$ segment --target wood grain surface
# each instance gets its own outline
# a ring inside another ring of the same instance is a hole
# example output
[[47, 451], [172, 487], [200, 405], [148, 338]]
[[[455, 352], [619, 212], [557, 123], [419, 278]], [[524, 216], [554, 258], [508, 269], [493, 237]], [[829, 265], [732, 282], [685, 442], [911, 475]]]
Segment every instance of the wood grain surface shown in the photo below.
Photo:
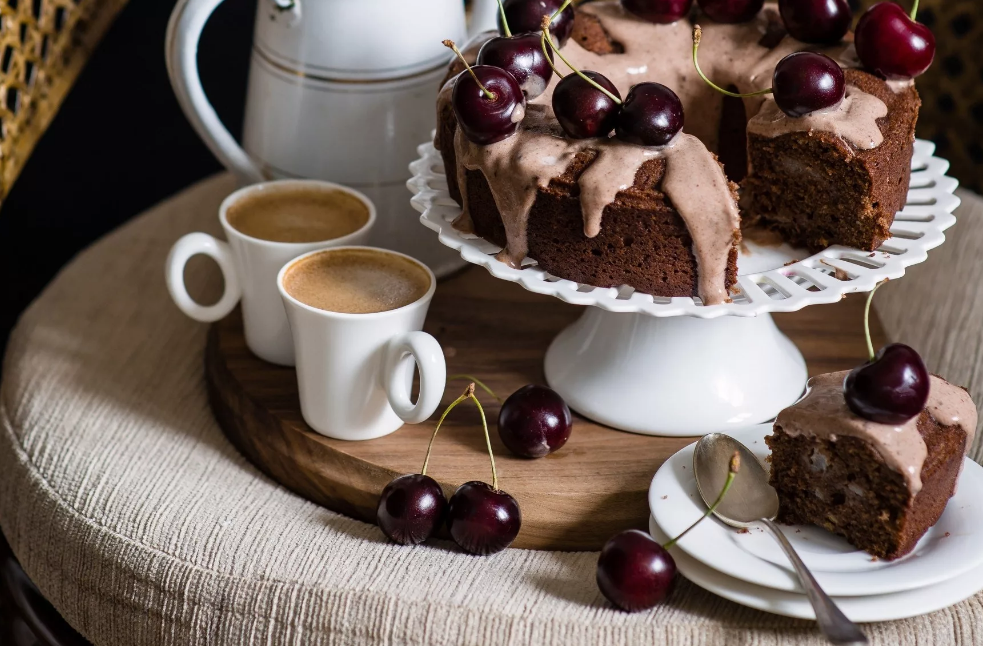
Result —
[[[310, 430], [301, 418], [294, 370], [270, 365], [254, 357], [246, 348], [238, 312], [211, 327], [206, 354], [206, 373], [211, 405], [228, 439], [257, 467], [296, 493], [333, 510], [373, 523], [380, 490], [395, 476], [420, 470], [437, 416], [417, 426], [408, 425], [387, 437], [362, 443], [327, 439]], [[651, 477], [665, 459], [694, 439], [641, 436], [613, 430], [576, 416], [571, 439], [560, 451], [537, 461], [512, 457], [496, 435], [497, 402], [479, 391], [488, 416], [501, 486], [519, 501], [524, 520], [514, 548], [561, 550], [598, 550], [613, 533], [628, 528], [646, 528], [648, 516], [646, 496]], [[495, 279], [479, 268], [471, 268], [439, 284], [425, 327], [444, 347], [449, 374], [467, 373], [482, 379], [503, 398], [526, 383], [543, 383], [543, 357], [552, 338], [579, 315], [583, 308], [523, 290], [519, 285]], [[811, 374], [853, 367], [866, 356], [862, 324], [863, 296], [853, 296], [833, 305], [810, 307], [796, 313], [775, 315], [776, 323], [803, 351]], [[428, 471], [450, 495], [459, 484], [471, 480], [490, 481], [491, 475], [478, 413], [474, 406], [461, 405], [450, 414], [437, 440]], [[466, 381], [449, 381], [443, 405], [453, 400], [467, 385]], [[884, 342], [879, 322], [872, 316], [875, 346]]]

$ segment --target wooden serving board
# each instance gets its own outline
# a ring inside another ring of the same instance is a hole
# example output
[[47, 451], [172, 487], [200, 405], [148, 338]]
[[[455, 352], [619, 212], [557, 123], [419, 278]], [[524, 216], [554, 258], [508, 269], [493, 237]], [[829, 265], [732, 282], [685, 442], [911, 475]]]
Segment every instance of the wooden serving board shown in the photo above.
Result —
[[[228, 439], [258, 468], [296, 493], [328, 508], [373, 523], [380, 492], [393, 476], [419, 471], [438, 415], [421, 425], [408, 425], [386, 437], [361, 443], [332, 440], [313, 432], [301, 418], [294, 370], [271, 365], [254, 357], [246, 347], [238, 312], [211, 327], [206, 354], [206, 373], [211, 405]], [[691, 438], [659, 438], [616, 431], [576, 416], [570, 441], [559, 451], [540, 460], [518, 459], [508, 452], [496, 434], [498, 406], [490, 396], [477, 391], [488, 415], [501, 486], [518, 500], [523, 515], [522, 529], [513, 547], [558, 550], [598, 550], [609, 537], [623, 529], [648, 527], [647, 492], [652, 476], [666, 458], [695, 439]], [[479, 268], [471, 268], [439, 284], [425, 327], [445, 349], [449, 375], [467, 373], [482, 379], [503, 398], [526, 383], [543, 383], [543, 356], [553, 337], [580, 314], [583, 308], [526, 291], [516, 284], [498, 280]], [[862, 324], [863, 296], [853, 296], [833, 305], [810, 307], [796, 313], [775, 315], [776, 322], [804, 353], [811, 374], [853, 367], [866, 356]], [[478, 413], [473, 405], [460, 405], [449, 416], [437, 439], [428, 473], [439, 481], [448, 497], [463, 481], [492, 479]], [[466, 381], [449, 381], [442, 408], [465, 389]], [[883, 342], [879, 321], [871, 320], [876, 346]]]

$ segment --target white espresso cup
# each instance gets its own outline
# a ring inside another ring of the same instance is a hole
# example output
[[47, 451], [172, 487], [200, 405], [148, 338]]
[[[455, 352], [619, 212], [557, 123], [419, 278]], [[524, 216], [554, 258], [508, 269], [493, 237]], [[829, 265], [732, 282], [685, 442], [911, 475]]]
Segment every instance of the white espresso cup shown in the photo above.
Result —
[[[404, 423], [419, 423], [429, 418], [441, 402], [446, 380], [446, 369], [443, 351], [435, 338], [421, 330], [437, 284], [434, 275], [426, 265], [404, 254], [372, 247], [340, 247], [303, 254], [281, 268], [276, 282], [291, 329], [297, 362], [296, 368], [302, 416], [309, 426], [322, 435], [340, 440], [368, 440], [392, 433]], [[340, 254], [347, 251], [367, 252], [403, 259], [420, 268], [429, 281], [429, 286], [423, 294], [411, 302], [395, 309], [363, 313], [332, 311], [315, 307], [300, 300], [288, 291], [284, 278], [299, 264], [319, 254]], [[411, 398], [414, 362], [420, 374], [419, 394], [415, 404]]]
[[[189, 317], [201, 322], [214, 322], [227, 316], [241, 300], [244, 330], [247, 346], [259, 358], [278, 365], [293, 366], [295, 362], [292, 339], [276, 283], [278, 271], [291, 259], [313, 250], [365, 243], [377, 217], [375, 205], [362, 193], [341, 185], [319, 180], [279, 180], [251, 185], [234, 192], [223, 201], [219, 209], [219, 218], [228, 243], [202, 232], [189, 233], [178, 240], [172, 248], [166, 262], [166, 282], [174, 303]], [[229, 210], [235, 205], [260, 193], [290, 192], [300, 190], [345, 193], [357, 199], [366, 208], [368, 216], [364, 224], [350, 233], [336, 238], [311, 242], [278, 242], [250, 236], [231, 226], [228, 217]], [[200, 254], [208, 256], [216, 261], [224, 277], [224, 293], [215, 304], [206, 306], [195, 302], [188, 293], [184, 280], [184, 268], [190, 258]]]

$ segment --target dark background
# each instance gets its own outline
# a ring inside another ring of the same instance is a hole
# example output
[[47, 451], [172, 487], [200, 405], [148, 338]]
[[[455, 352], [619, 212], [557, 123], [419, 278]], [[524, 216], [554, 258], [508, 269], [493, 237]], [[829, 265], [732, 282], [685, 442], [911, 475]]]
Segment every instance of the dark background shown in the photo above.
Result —
[[[171, 90], [164, 61], [165, 29], [174, 3], [164, 0], [132, 0], [122, 11], [87, 64], [48, 131], [43, 136], [0, 211], [0, 357], [19, 314], [76, 253], [124, 221], [192, 183], [222, 169], [196, 135], [182, 113]], [[232, 133], [241, 133], [251, 35], [257, 0], [229, 0], [216, 9], [204, 32], [199, 51], [200, 74], [208, 96]]]

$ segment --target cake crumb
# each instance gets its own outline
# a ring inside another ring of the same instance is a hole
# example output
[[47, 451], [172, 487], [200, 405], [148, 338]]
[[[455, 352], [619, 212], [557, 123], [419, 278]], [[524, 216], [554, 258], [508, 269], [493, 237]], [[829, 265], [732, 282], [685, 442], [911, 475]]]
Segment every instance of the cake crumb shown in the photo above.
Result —
[[872, 557], [868, 560], [871, 562], [875, 562], [879, 561], [879, 558], [876, 556], [870, 556]]
[[871, 252], [868, 256], [869, 257], [875, 257], [876, 255], [876, 253], [875, 252]]
[[661, 498], [662, 500], [666, 500], [668, 497], [668, 495], [664, 495]]
[[949, 537], [950, 535], [950, 531], [949, 533], [948, 531], [944, 533], [944, 537]]
[[736, 532], [739, 534], [749, 534], [750, 532], [748, 528], [741, 528]]

